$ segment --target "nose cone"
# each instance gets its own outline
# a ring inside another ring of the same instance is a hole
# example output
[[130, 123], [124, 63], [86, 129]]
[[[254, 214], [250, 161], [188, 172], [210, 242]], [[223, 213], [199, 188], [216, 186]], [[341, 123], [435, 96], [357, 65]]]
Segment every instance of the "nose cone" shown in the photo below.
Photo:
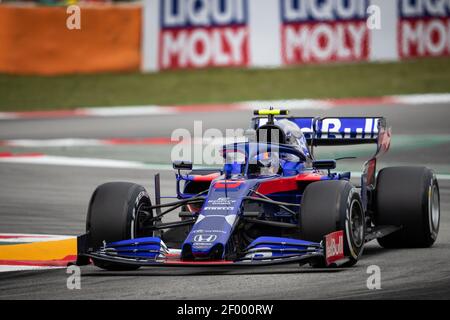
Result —
[[237, 222], [243, 197], [248, 193], [248, 187], [247, 183], [241, 180], [237, 182], [233, 180], [220, 180], [212, 183], [208, 196], [190, 233], [183, 244], [182, 249], [182, 257], [187, 260], [194, 259], [209, 259], [211, 260], [224, 259], [229, 241]]
[[223, 258], [224, 256], [226, 246], [232, 233], [233, 228], [237, 218], [236, 214], [233, 213], [225, 215], [220, 214], [214, 215], [200, 215], [195, 226], [190, 233], [183, 245], [183, 257], [189, 257], [190, 255], [194, 258], [206, 258], [214, 260]]

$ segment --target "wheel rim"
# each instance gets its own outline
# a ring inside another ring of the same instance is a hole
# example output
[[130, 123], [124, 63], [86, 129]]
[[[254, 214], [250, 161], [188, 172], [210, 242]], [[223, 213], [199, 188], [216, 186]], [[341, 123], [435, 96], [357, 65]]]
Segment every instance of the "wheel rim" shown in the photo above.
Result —
[[429, 211], [430, 223], [430, 227], [432, 234], [435, 233], [439, 226], [440, 214], [439, 198], [439, 194], [437, 188], [438, 187], [434, 184], [430, 189], [429, 198]]
[[364, 221], [361, 205], [357, 200], [353, 200], [350, 207], [350, 227], [351, 237], [355, 246], [359, 248], [362, 246], [364, 239]]
[[149, 225], [144, 222], [146, 222], [149, 215], [152, 216], [150, 211], [149, 209], [149, 205], [143, 202], [141, 202], [135, 210], [135, 219], [133, 219], [132, 224], [132, 232], [133, 238], [136, 238], [144, 236], [148, 236], [148, 231], [146, 234], [145, 230], [145, 226]]

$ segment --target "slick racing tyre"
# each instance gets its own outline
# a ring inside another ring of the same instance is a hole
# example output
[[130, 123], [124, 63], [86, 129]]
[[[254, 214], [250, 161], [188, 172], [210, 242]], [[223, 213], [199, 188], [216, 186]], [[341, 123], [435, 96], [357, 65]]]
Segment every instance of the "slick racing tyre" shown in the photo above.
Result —
[[[96, 249], [100, 248], [104, 243], [129, 239], [138, 237], [151, 236], [154, 234], [143, 231], [142, 219], [151, 214], [151, 201], [149, 196], [144, 187], [136, 184], [124, 182], [111, 182], [100, 185], [94, 192], [91, 198], [88, 210], [87, 219], [86, 230], [89, 235], [89, 247]], [[94, 264], [101, 268], [109, 270], [136, 270], [139, 266], [129, 266], [107, 263], [93, 259]]]
[[[311, 183], [305, 190], [302, 198], [301, 207], [301, 212], [299, 221], [303, 240], [318, 242], [322, 241], [325, 235], [340, 230], [344, 231], [344, 254], [348, 261], [342, 265], [347, 267], [355, 264], [362, 253], [365, 241], [365, 214], [360, 196], [356, 189], [347, 181], [339, 180], [341, 181], [322, 181]], [[317, 267], [321, 267], [325, 266], [325, 261], [311, 264]]]
[[382, 247], [389, 248], [414, 247], [430, 247], [435, 241], [438, 235], [440, 219], [440, 203], [439, 186], [433, 171], [425, 167], [389, 167], [381, 170], [377, 176], [376, 191], [376, 212], [375, 217], [377, 225], [390, 225], [402, 227], [400, 230], [386, 236], [377, 240]]

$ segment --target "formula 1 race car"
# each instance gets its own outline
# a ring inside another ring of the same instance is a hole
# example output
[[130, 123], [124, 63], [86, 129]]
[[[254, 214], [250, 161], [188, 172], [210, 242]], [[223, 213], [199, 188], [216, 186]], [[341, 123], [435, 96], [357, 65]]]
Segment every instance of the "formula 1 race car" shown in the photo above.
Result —
[[[98, 267], [109, 270], [132, 270], [144, 266], [250, 266], [289, 263], [308, 264], [314, 267], [351, 266], [359, 260], [366, 242], [376, 239], [382, 247], [430, 247], [437, 239], [440, 216], [440, 203], [438, 182], [432, 170], [424, 167], [385, 167], [376, 175], [377, 158], [389, 149], [391, 134], [384, 118], [378, 117], [365, 118], [357, 117], [333, 118], [287, 117], [287, 110], [256, 110], [247, 141], [224, 145], [221, 150], [225, 165], [219, 169], [192, 170], [192, 163], [187, 161], [174, 162], [177, 201], [161, 204], [159, 173], [155, 177], [155, 200], [153, 205], [148, 192], [140, 185], [124, 182], [111, 182], [99, 186], [92, 195], [89, 205], [85, 234], [78, 237], [78, 266], [92, 262]], [[351, 172], [332, 172], [338, 159], [315, 159], [314, 147], [326, 145], [350, 145], [372, 143], [377, 145], [375, 155], [365, 163], [359, 186], [351, 184]], [[179, 211], [179, 221], [162, 222], [162, 217], [175, 210]]]

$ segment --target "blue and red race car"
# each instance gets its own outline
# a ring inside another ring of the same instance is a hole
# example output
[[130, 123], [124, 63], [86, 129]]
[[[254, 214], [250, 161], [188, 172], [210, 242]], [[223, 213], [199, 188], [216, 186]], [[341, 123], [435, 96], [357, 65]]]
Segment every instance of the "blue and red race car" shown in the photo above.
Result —
[[[376, 173], [377, 158], [389, 149], [391, 134], [383, 117], [310, 118], [287, 116], [287, 110], [256, 110], [247, 141], [223, 146], [222, 153], [225, 165], [220, 169], [192, 170], [192, 163], [185, 161], [174, 162], [177, 201], [161, 204], [159, 175], [155, 175], [155, 204], [142, 186], [125, 182], [110, 182], [99, 186], [92, 195], [87, 216], [86, 233], [78, 238], [78, 255], [77, 264], [82, 265], [91, 261], [98, 267], [109, 270], [132, 270], [144, 266], [247, 266], [289, 263], [309, 264], [314, 267], [353, 266], [361, 256], [366, 242], [376, 239], [382, 247], [430, 247], [437, 238], [440, 218], [439, 187], [433, 171], [424, 167], [387, 167]], [[351, 172], [333, 172], [339, 159], [315, 159], [314, 147], [324, 145], [350, 145], [376, 143], [376, 153], [365, 163], [359, 186], [351, 184]], [[179, 210], [179, 221], [162, 223], [164, 215]]]

